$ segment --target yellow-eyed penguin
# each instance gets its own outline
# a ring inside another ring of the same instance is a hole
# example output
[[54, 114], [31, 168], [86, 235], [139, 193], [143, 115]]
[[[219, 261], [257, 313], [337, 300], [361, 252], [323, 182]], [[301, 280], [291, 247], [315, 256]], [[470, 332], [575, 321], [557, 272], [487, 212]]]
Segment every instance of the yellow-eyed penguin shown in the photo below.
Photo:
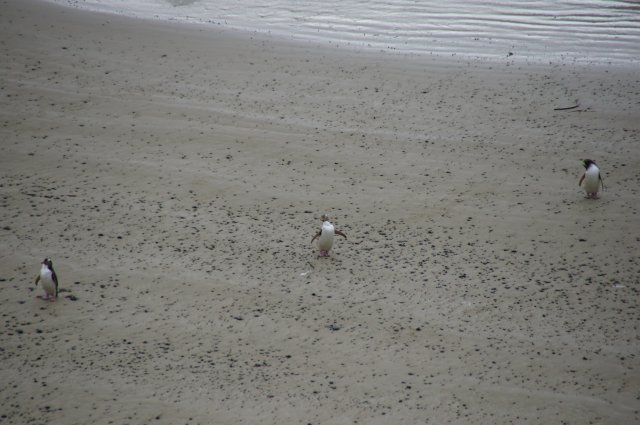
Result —
[[600, 170], [595, 161], [588, 159], [583, 160], [583, 164], [586, 170], [582, 176], [579, 181], [579, 186], [582, 186], [584, 180], [584, 189], [586, 193], [586, 198], [597, 199], [598, 197], [598, 193], [600, 185], [604, 191], [604, 185], [603, 180], [600, 173]]
[[321, 218], [323, 223], [321, 228], [314, 236], [311, 241], [313, 243], [314, 239], [318, 238], [318, 245], [320, 252], [320, 257], [329, 257], [329, 252], [333, 245], [334, 241], [334, 235], [336, 234], [341, 236], [346, 239], [347, 237], [344, 233], [339, 230], [335, 229], [334, 225], [329, 221], [329, 217], [325, 213]]
[[58, 281], [57, 276], [53, 268], [53, 264], [51, 258], [45, 258], [42, 264], [40, 272], [35, 281], [36, 287], [39, 281], [46, 294], [43, 298], [45, 300], [55, 301], [58, 295]]

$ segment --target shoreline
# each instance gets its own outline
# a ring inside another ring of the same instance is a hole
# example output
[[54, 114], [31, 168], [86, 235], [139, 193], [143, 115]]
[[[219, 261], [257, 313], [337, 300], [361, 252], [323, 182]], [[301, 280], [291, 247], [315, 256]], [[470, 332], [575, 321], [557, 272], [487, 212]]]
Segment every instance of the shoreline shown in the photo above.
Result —
[[[0, 269], [0, 295], [6, 331], [0, 338], [3, 361], [1, 394], [7, 422], [98, 423], [278, 423], [544, 423], [638, 423], [638, 262], [640, 113], [637, 101], [638, 78], [631, 69], [614, 67], [524, 66], [395, 56], [289, 42], [223, 30], [97, 14], [31, 1], [6, 0], [2, 14], [2, 118], [0, 155], [2, 214]], [[32, 282], [45, 256], [52, 257], [63, 291], [55, 304], [42, 302]], [[310, 241], [326, 212], [350, 239], [337, 241], [329, 259], [319, 259]], [[606, 189], [598, 201], [587, 200], [577, 184], [585, 157], [597, 160], [604, 174]], [[581, 105], [569, 111], [553, 111], [577, 102]]]
[[[550, 64], [611, 65], [632, 68], [638, 65], [637, 50], [631, 40], [639, 35], [633, 32], [633, 16], [628, 16], [616, 7], [592, 6], [579, 10], [582, 19], [563, 21], [563, 31], [553, 31], [553, 25], [561, 25], [554, 14], [553, 19], [546, 13], [536, 9], [539, 21], [523, 12], [519, 15], [510, 8], [500, 5], [490, 14], [481, 6], [477, 10], [459, 5], [448, 8], [423, 8], [424, 16], [413, 18], [424, 21], [434, 20], [432, 32], [440, 35], [427, 35], [426, 28], [418, 36], [407, 30], [405, 43], [397, 43], [403, 36], [389, 31], [389, 26], [404, 27], [404, 21], [378, 22], [382, 5], [375, 6], [369, 15], [352, 15], [314, 20], [314, 16], [321, 11], [304, 5], [287, 25], [275, 16], [289, 13], [283, 4], [267, 7], [255, 16], [251, 6], [237, 3], [235, 7], [221, 3], [215, 14], [206, 4], [195, 5], [155, 4], [153, 12], [139, 5], [117, 6], [67, 2], [67, 7], [137, 19], [166, 22], [243, 32], [276, 42], [311, 43], [327, 48], [332, 47], [356, 51], [363, 49], [382, 54], [448, 57], [523, 65], [536, 63], [546, 65]], [[464, 21], [464, 13], [473, 15], [477, 11], [476, 20], [486, 25], [451, 25], [457, 20]], [[353, 28], [334, 29], [334, 25], [342, 19], [353, 20]], [[599, 35], [595, 38], [570, 36], [575, 32], [585, 34], [594, 33]], [[616, 20], [610, 21], [603, 17], [612, 11], [618, 14]], [[450, 29], [450, 35], [439, 34], [442, 26]], [[539, 45], [530, 39], [546, 39], [545, 45]], [[365, 21], [369, 24], [359, 28], [355, 21]], [[451, 14], [451, 19], [440, 22], [441, 16]], [[43, 0], [59, 5], [60, 0]], [[517, 28], [510, 28], [508, 17]], [[393, 15], [400, 10], [387, 10]], [[621, 25], [629, 20], [628, 26]], [[502, 22], [496, 27], [496, 20]], [[606, 33], [600, 30], [608, 27]]]

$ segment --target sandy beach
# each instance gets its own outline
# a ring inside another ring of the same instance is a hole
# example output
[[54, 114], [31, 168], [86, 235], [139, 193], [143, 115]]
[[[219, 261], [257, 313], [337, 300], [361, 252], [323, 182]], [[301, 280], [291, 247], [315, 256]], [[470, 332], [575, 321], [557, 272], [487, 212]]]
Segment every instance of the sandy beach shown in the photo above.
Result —
[[[2, 0], [0, 11], [0, 217], [0, 302], [4, 327], [0, 335], [0, 423], [103, 424], [640, 424], [640, 76], [636, 69], [603, 65], [493, 63], [452, 58], [410, 56], [283, 40], [216, 27], [192, 26], [85, 12], [30, 0]], [[321, 258], [311, 241], [325, 212], [349, 238], [337, 240], [330, 258]], [[606, 186], [599, 200], [587, 199], [578, 184], [584, 157], [598, 161]], [[45, 302], [34, 282], [44, 257], [51, 257], [61, 284], [57, 302]]]

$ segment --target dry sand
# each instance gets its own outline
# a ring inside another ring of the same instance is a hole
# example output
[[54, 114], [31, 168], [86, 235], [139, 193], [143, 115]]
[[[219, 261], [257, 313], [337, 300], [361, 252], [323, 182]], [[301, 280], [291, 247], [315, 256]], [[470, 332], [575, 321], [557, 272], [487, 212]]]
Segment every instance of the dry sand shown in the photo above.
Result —
[[[289, 42], [216, 28], [192, 27], [82, 12], [30, 1], [7, 0], [0, 5], [1, 184], [0, 299], [3, 323], [0, 338], [0, 423], [401, 424], [425, 423], [634, 424], [640, 421], [639, 295], [640, 277], [640, 77], [637, 70], [567, 64], [539, 66], [415, 57]], [[319, 259], [310, 241], [325, 211], [350, 238], [337, 240], [330, 259]], [[54, 304], [38, 299], [34, 281], [43, 257], [52, 256], [64, 292]], [[578, 185], [582, 158], [596, 159], [603, 170], [606, 189], [600, 200], [587, 200]], [[579, 108], [554, 112], [579, 101]]]

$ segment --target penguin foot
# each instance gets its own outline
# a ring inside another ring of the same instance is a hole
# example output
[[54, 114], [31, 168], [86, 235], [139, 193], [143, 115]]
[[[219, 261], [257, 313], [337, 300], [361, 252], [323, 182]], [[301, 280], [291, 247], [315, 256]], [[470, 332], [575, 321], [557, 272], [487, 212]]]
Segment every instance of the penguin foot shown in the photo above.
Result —
[[324, 250], [321, 250], [319, 254], [319, 257], [329, 257], [329, 255], [328, 251]]

